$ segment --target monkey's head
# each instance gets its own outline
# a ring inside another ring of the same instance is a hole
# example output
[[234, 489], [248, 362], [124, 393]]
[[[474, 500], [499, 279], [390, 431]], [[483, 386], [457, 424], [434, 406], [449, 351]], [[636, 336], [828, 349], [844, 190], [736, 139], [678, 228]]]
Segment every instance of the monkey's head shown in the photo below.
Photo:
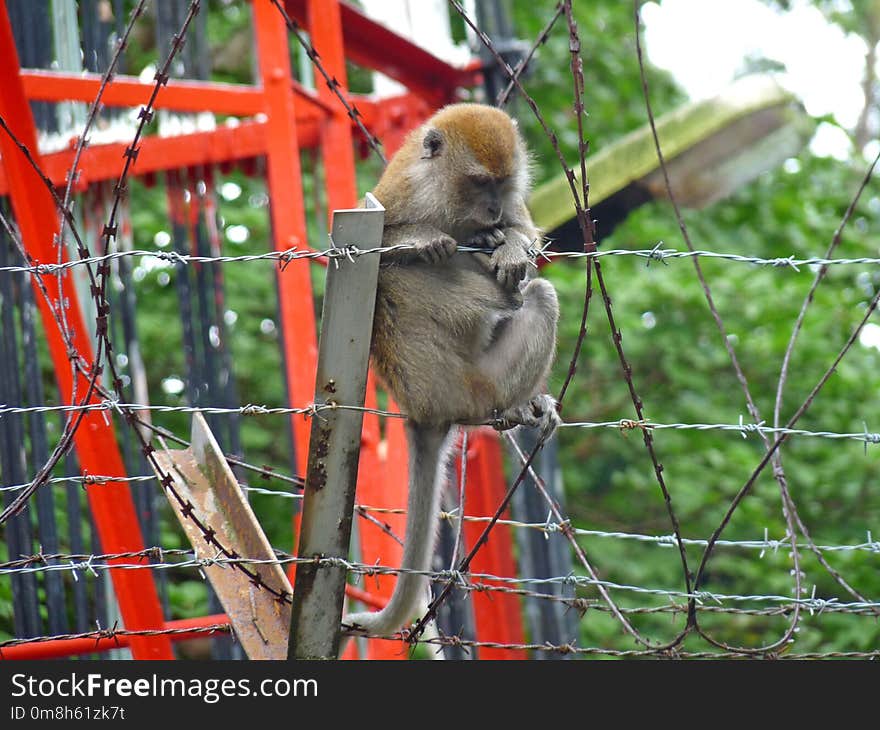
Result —
[[395, 206], [408, 220], [419, 219], [433, 222], [445, 230], [444, 224], [459, 231], [475, 231], [499, 224], [506, 207], [523, 199], [527, 185], [527, 156], [524, 144], [514, 121], [500, 109], [480, 104], [463, 103], [444, 107], [412, 134], [391, 162], [376, 190], [377, 196], [394, 218]]

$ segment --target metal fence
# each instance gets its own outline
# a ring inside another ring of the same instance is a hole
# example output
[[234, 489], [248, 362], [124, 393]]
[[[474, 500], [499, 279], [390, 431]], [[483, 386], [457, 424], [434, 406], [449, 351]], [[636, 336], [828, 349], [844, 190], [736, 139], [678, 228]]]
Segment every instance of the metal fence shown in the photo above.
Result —
[[[404, 654], [417, 643], [458, 656], [482, 649], [522, 650], [534, 656], [875, 658], [880, 651], [798, 652], [796, 641], [800, 625], [820, 625], [827, 616], [843, 614], [865, 620], [880, 616], [880, 603], [861, 594], [825, 559], [828, 553], [880, 554], [880, 544], [868, 531], [863, 542], [844, 545], [816, 545], [799, 513], [778, 451], [792, 437], [862, 441], [866, 450], [880, 442], [880, 432], [813, 431], [797, 426], [877, 308], [880, 291], [866, 305], [864, 315], [790, 419], [767, 421], [755, 403], [701, 267], [704, 259], [772, 268], [781, 277], [810, 266], [814, 279], [794, 326], [779, 380], [780, 399], [795, 343], [815, 291], [831, 267], [880, 264], [880, 258], [836, 258], [836, 249], [875, 167], [871, 164], [824, 256], [763, 258], [695, 249], [670, 188], [686, 249], [597, 250], [590, 213], [586, 145], [573, 167], [567, 161], [545, 116], [519, 79], [528, 62], [557, 25], [566, 25], [571, 55], [573, 109], [580, 139], [585, 139], [586, 119], [580, 40], [570, 0], [558, 4], [548, 24], [518, 67], [512, 69], [457, 1], [449, 2], [510, 80], [502, 101], [515, 89], [545, 129], [568, 179], [583, 239], [582, 252], [536, 251], [536, 258], [582, 260], [586, 276], [581, 329], [558, 400], [562, 403], [575, 376], [594, 292], [598, 294], [636, 417], [599, 422], [569, 422], [563, 428], [639, 431], [652, 464], [654, 477], [667, 507], [670, 532], [656, 535], [576, 527], [568, 518], [552, 474], [532, 468], [539, 447], [508, 437], [515, 475], [504, 503], [492, 514], [465, 514], [453, 505], [441, 517], [456, 530], [462, 521], [483, 528], [469, 554], [430, 574], [435, 599], [415, 628], [389, 638]], [[222, 256], [208, 235], [199, 253], [118, 248], [131, 203], [126, 194], [146, 127], [154, 120], [154, 104], [202, 9], [198, 0], [188, 3], [156, 72], [149, 101], [140, 109], [133, 139], [125, 147], [118, 177], [102, 201], [103, 220], [87, 222], [74, 209], [78, 162], [145, 2], [138, 2], [118, 41], [78, 140], [66, 187], [60, 191], [37, 162], [33, 140], [20, 137], [5, 105], [0, 111], [6, 173], [28, 177], [42, 202], [32, 211], [1, 209], [0, 290], [3, 320], [0, 422], [4, 426], [3, 527], [9, 558], [0, 564], [0, 576], [11, 581], [17, 637], [0, 643], [0, 654], [13, 658], [21, 648], [52, 644], [52, 652], [86, 653], [132, 646], [145, 637], [176, 638], [230, 633], [229, 623], [209, 615], [198, 625], [176, 625], [154, 615], [140, 617], [160, 629], [121, 628], [106, 609], [107, 574], [143, 574], [147, 580], [131, 583], [135, 595], [168, 590], [165, 575], [197, 575], [208, 565], [222, 565], [254, 579], [253, 564], [219, 542], [213, 528], [189, 512], [212, 551], [207, 555], [185, 548], [162, 548], [156, 496], [163, 491], [187, 513], [187, 505], [153, 455], [160, 441], [184, 441], [151, 421], [151, 413], [202, 413], [215, 418], [243, 490], [287, 504], [301, 499], [302, 479], [295, 468], [266, 468], [238, 458], [237, 426], [243, 418], [319, 417], [331, 405], [237, 404], [230, 353], [197, 341], [219, 324], [218, 310], [198, 296], [222, 291], [221, 266], [287, 266], [296, 261], [378, 256], [385, 248], [309, 250], [301, 244], [260, 255]], [[603, 268], [607, 258], [637, 256], [651, 262], [690, 261], [742, 387], [745, 413], [738, 423], [665, 423], [648, 420], [615, 318]], [[179, 290], [180, 300], [208, 315], [206, 332], [187, 331], [188, 353], [201, 352], [203, 377], [216, 379], [202, 392], [192, 391], [185, 407], [139, 403], [116, 354], [131, 354], [136, 335], [118, 325], [147, 304], [113, 291], [113, 277], [130, 278], [131, 262], [146, 255], [171, 263], [179, 275], [212, 276], [193, 291]], [[711, 534], [699, 539], [684, 538], [657, 451], [654, 435], [666, 429], [718, 432], [760, 441], [764, 453]], [[450, 598], [476, 594], [519, 596], [532, 616], [530, 634], [551, 637], [545, 641], [508, 643], [479, 640], [465, 632], [426, 630]], [[626, 585], [604, 577], [586, 549], [591, 540], [630, 541], [677, 554], [680, 585]], [[781, 550], [790, 555], [791, 595], [729, 593], [704, 590], [710, 558], [722, 548], [764, 562]], [[135, 487], [141, 527], [148, 543], [136, 550], [100, 549], [95, 530], [83, 530], [87, 515], [80, 488], [88, 485], [93, 509], [113, 510], [99, 495]], [[768, 465], [779, 488], [787, 528], [785, 536], [756, 535], [752, 540], [726, 540], [721, 535]], [[533, 577], [472, 572], [471, 560], [498, 526], [514, 530], [522, 559], [537, 561], [529, 541], [555, 541], [544, 565], [526, 568]], [[274, 0], [270, 4], [375, 153], [384, 160], [379, 141], [284, 6]], [[64, 401], [53, 405], [41, 390], [43, 359], [37, 351], [36, 307], [50, 312], [64, 350], [55, 361]], [[781, 618], [786, 624], [777, 639], [759, 646], [722, 641], [710, 627], [738, 616]], [[114, 423], [126, 432], [126, 468], [100, 469], [75, 458], [72, 445], [100, 450], [102, 441], [78, 441], [89, 430], [112, 437]], [[273, 563], [287, 567], [304, 563], [347, 570], [356, 584], [399, 573], [397, 566], [299, 557], [278, 549]], [[633, 650], [581, 645], [593, 616], [609, 617], [634, 643]], [[816, 597], [801, 568], [804, 552], [811, 552], [840, 589], [840, 596]], [[644, 614], [668, 614], [679, 623], [672, 638], [659, 640], [645, 634], [633, 619]], [[94, 320], [87, 323], [65, 304], [72, 288], [65, 275], [81, 275]], [[402, 510], [359, 504], [355, 514], [401, 540], [383, 519]], [[55, 241], [43, 240], [39, 257], [28, 237], [42, 235], [34, 215], [58, 219], [60, 231]], [[362, 411], [393, 420], [407, 415], [375, 406]], [[249, 482], [247, 475], [281, 481], [286, 488], [270, 488]], [[65, 262], [58, 241], [70, 242], [78, 257]], [[538, 628], [548, 605], [554, 617], [554, 630]], [[648, 119], [654, 127], [647, 83], [642, 71]], [[73, 627], [68, 620], [67, 595], [75, 602]], [[503, 509], [512, 498], [516, 514], [532, 518], [510, 517]], [[51, 421], [56, 444], [52, 447], [46, 429]], [[274, 599], [287, 604], [291, 596], [280, 592]], [[68, 532], [61, 550], [61, 521]], [[666, 168], [655, 130], [658, 157]], [[41, 595], [50, 609], [40, 612]]]

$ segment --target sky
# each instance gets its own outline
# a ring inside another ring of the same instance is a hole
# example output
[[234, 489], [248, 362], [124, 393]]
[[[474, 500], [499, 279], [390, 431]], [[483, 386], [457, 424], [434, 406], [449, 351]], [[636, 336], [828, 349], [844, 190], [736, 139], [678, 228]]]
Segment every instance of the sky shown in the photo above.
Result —
[[[650, 1], [642, 9], [645, 44], [649, 58], [656, 65], [669, 71], [694, 100], [711, 96], [733, 79], [748, 56], [769, 58], [782, 62], [788, 70], [778, 76], [780, 83], [798, 96], [810, 114], [818, 116], [833, 113], [840, 124], [850, 129], [855, 127], [863, 102], [861, 84], [866, 45], [858, 36], [845, 34], [805, 0], [795, 1], [793, 11], [785, 13], [775, 11], [759, 0], [663, 0], [662, 4]], [[825, 123], [818, 131], [811, 146], [816, 153], [846, 159], [851, 151], [849, 140], [841, 129]], [[850, 6], [850, 0], [838, 0], [842, 10]], [[864, 153], [873, 157], [878, 151], [873, 146]]]

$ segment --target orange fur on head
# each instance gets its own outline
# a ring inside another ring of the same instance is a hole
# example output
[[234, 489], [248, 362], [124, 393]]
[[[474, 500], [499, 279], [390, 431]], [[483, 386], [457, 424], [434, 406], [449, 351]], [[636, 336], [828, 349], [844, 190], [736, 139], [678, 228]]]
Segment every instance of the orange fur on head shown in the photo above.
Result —
[[459, 137], [469, 147], [477, 161], [486, 168], [489, 173], [497, 178], [509, 177], [514, 171], [514, 160], [510, 151], [516, 148], [517, 133], [511, 118], [501, 110], [483, 105], [465, 103], [448, 106], [436, 114], [431, 121], [432, 125], [441, 131], [452, 141]]

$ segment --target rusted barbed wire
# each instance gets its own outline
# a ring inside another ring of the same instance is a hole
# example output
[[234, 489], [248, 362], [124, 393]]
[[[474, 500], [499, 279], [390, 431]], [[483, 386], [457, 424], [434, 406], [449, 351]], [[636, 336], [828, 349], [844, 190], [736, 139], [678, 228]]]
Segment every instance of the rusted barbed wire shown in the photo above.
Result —
[[[620, 658], [659, 657], [673, 659], [748, 659], [751, 655], [736, 652], [704, 652], [660, 650], [618, 650], [599, 647], [584, 647], [574, 644], [530, 643], [507, 643], [475, 640], [454, 636], [433, 636], [416, 642], [427, 646], [502, 649], [554, 653], [562, 655], [603, 656]], [[121, 636], [148, 636], [194, 634], [234, 633], [230, 624], [220, 623], [202, 627], [144, 630], [102, 629], [80, 633], [28, 638], [12, 639], [0, 643], [0, 660], [3, 648], [56, 641], [84, 639], [93, 639], [97, 642], [102, 639], [114, 639]], [[828, 659], [880, 659], [880, 650], [869, 651], [793, 652], [767, 653], [766, 658], [785, 660]], [[408, 639], [405, 635], [368, 635], [367, 638], [403, 642]]]
[[[779, 447], [788, 434], [781, 434], [772, 445], [766, 433], [759, 433], [773, 465], [773, 475], [779, 485], [783, 515], [786, 522], [793, 566], [794, 592], [799, 595], [802, 591], [799, 547], [797, 543], [797, 529], [802, 534], [809, 548], [829, 575], [846, 591], [860, 600], [864, 600], [862, 594], [852, 588], [825, 559], [802, 519], [791, 495], [783, 466]], [[633, 0], [633, 13], [637, 59], [647, 115], [655, 148], [666, 188], [680, 230], [689, 252], [696, 251], [672, 187], [668, 170], [658, 134], [651, 104], [641, 45], [640, 6], [638, 0]], [[756, 424], [764, 422], [751, 394], [748, 383], [713, 297], [698, 257], [692, 259], [697, 278], [745, 396], [749, 412]], [[792, 351], [807, 309], [819, 284], [827, 272], [828, 265], [820, 265], [794, 325], [784, 357], [779, 377], [774, 408], [773, 427], [779, 427], [782, 394]], [[793, 641], [799, 617], [796, 610], [788, 628], [777, 641], [757, 648], [734, 647], [726, 642], [714, 639], [698, 626], [692, 600], [689, 624], [709, 643], [726, 650], [733, 649], [754, 652], [774, 650]], [[851, 346], [877, 304], [876, 296], [868, 307], [868, 313], [839, 353], [835, 361], [787, 424], [785, 428], [791, 428], [806, 410], [831, 373]], [[737, 495], [705, 549], [695, 579], [695, 586], [698, 584], [713, 548], [713, 544], [730, 519], [739, 502], [746, 494], [766, 463], [766, 457]], [[868, 169], [850, 202], [826, 252], [826, 258], [830, 257], [840, 242], [843, 230], [850, 219], [880, 157], [879, 152]]]
[[356, 125], [374, 153], [385, 166], [387, 164], [387, 160], [382, 150], [382, 143], [365, 125], [361, 114], [356, 105], [342, 93], [340, 83], [336, 77], [329, 74], [321, 63], [319, 53], [306, 37], [298, 23], [292, 19], [278, 0], [270, 0], [283, 19], [290, 35], [294, 36], [298, 44], [303, 48], [313, 67], [321, 76], [328, 88], [334, 95], [345, 110], [348, 117]]
[[[499, 518], [496, 524], [517, 529], [527, 529], [551, 535], [570, 531], [574, 536], [581, 537], [620, 540], [647, 543], [666, 548], [675, 546], [675, 536], [668, 534], [663, 535], [638, 533], [615, 530], [604, 530], [575, 527], [569, 521], [559, 522], [554, 519], [548, 519], [542, 522], [529, 522], [508, 518]], [[716, 544], [721, 547], [759, 551], [762, 558], [765, 553], [776, 553], [789, 545], [785, 538], [771, 538], [767, 527], [762, 538], [734, 540], [730, 539], [719, 539]], [[160, 478], [155, 475], [132, 476], [125, 478], [96, 475], [90, 475], [83, 477], [63, 477], [52, 480], [53, 483], [75, 483], [94, 485], [109, 485], [122, 482], [158, 482]], [[816, 547], [824, 552], [865, 552], [880, 555], [880, 539], [875, 539], [871, 531], [867, 531], [863, 542], [847, 544], [821, 544]], [[303, 493], [262, 488], [239, 482], [239, 486], [248, 493], [301, 501]], [[492, 516], [466, 514], [462, 517], [456, 512], [440, 511], [439, 518], [452, 524], [461, 523], [488, 523]], [[354, 509], [359, 515], [406, 515], [406, 508], [379, 507], [366, 504], [356, 503]], [[72, 557], [68, 555], [37, 554], [1, 563], [0, 567], [16, 564], [21, 560], [38, 563], [42, 556], [48, 559]], [[121, 554], [121, 556], [148, 556], [161, 555], [162, 547], [152, 547], [138, 552]], [[682, 542], [687, 546], [704, 547], [709, 543], [706, 538], [682, 538]], [[22, 484], [0, 488], [0, 492], [18, 490], [28, 485]], [[119, 553], [109, 556], [96, 556], [100, 558], [119, 557]]]
[[[164, 562], [166, 558], [194, 554], [194, 550], [150, 548], [142, 551], [100, 555], [40, 554], [0, 564], [0, 574], [7, 573], [71, 572], [75, 577], [78, 572], [95, 575], [101, 572], [115, 569], [126, 570], [138, 569], [153, 570], [188, 568], [199, 570], [208, 565], [223, 565], [223, 560], [194, 558], [186, 561]], [[804, 609], [817, 618], [824, 613], [857, 616], [877, 616], [877, 603], [852, 604], [839, 603], [836, 599], [818, 598], [814, 595], [802, 602], [784, 603], [785, 597], [778, 597], [782, 604], [767, 608], [747, 608], [702, 602], [698, 608], [701, 613], [764, 617], [784, 617], [799, 609]], [[588, 612], [612, 613], [612, 609], [599, 599], [551, 594], [517, 586], [521, 581], [515, 577], [506, 578], [482, 576], [479, 582], [461, 580], [455, 587], [466, 593], [483, 593], [511, 595], [558, 604], [583, 616]], [[686, 615], [688, 611], [687, 603], [671, 602], [663, 605], [619, 607], [620, 612], [626, 615], [646, 615], [657, 614]], [[141, 557], [159, 561], [155, 563], [110, 564], [95, 562], [99, 560], [131, 559]], [[440, 582], [458, 578], [455, 571], [437, 571], [429, 576], [432, 581]], [[279, 552], [277, 561], [248, 561], [256, 564], [301, 562], [290, 556]], [[370, 566], [378, 569], [371, 574], [393, 574], [395, 570], [381, 566]], [[727, 596], [703, 593], [699, 598], [723, 601]], [[42, 567], [49, 561], [63, 561], [46, 570]], [[757, 598], [753, 596], [736, 596], [743, 602]], [[506, 584], [498, 585], [484, 580], [504, 580]], [[571, 577], [549, 579], [571, 583]], [[396, 574], [410, 572], [397, 569]], [[543, 579], [542, 585], [546, 585], [548, 579]]]

